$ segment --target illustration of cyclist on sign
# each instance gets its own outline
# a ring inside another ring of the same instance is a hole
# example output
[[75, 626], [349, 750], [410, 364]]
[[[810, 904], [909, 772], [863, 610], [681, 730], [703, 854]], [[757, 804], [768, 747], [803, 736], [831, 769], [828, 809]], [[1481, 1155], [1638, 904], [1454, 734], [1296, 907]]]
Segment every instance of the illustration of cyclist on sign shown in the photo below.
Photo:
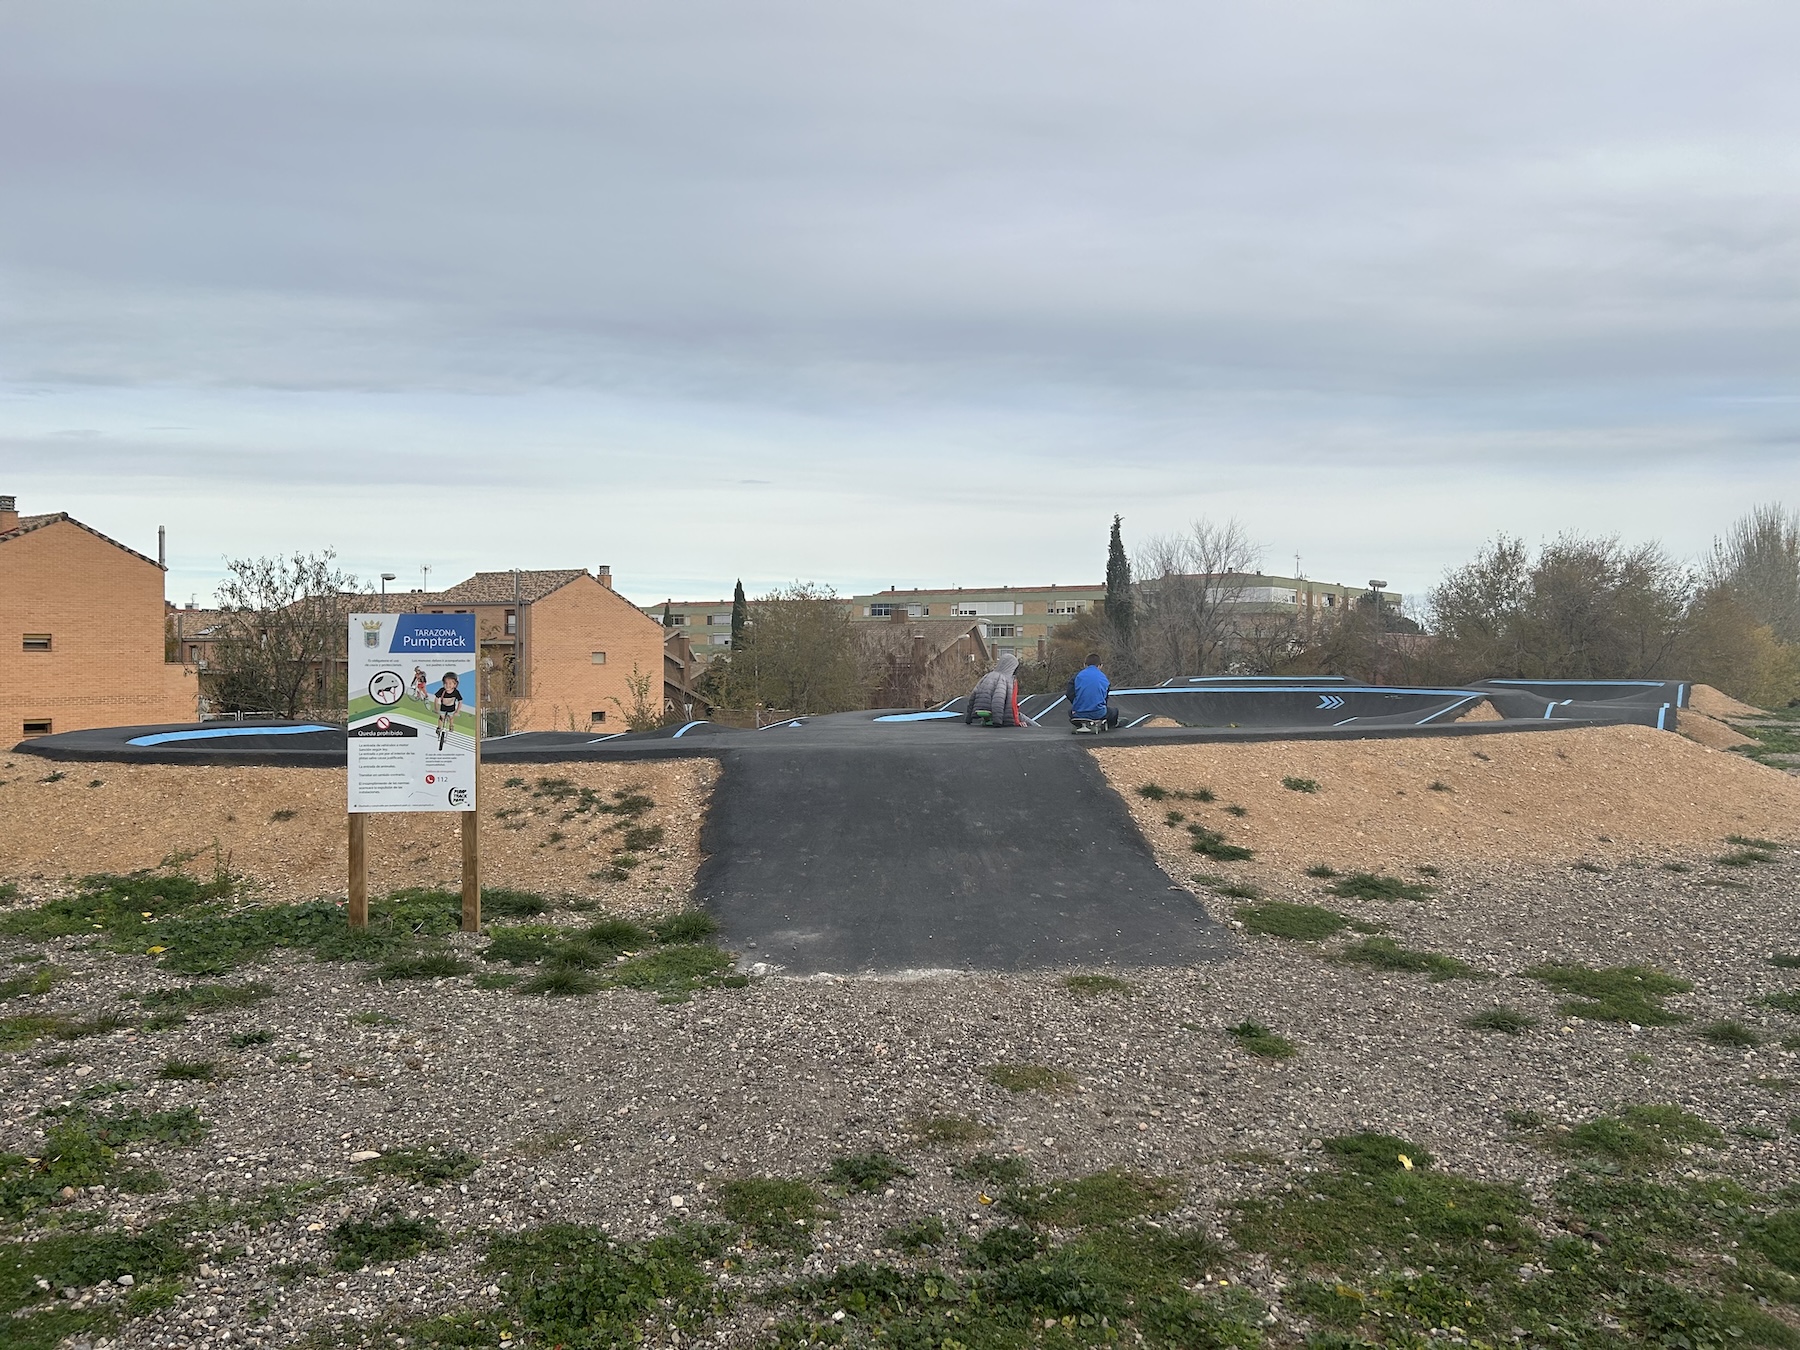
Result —
[[438, 747], [440, 751], [444, 749], [447, 734], [453, 728], [455, 716], [464, 705], [456, 672], [446, 671], [443, 675], [439, 690], [435, 697], [437, 716]]

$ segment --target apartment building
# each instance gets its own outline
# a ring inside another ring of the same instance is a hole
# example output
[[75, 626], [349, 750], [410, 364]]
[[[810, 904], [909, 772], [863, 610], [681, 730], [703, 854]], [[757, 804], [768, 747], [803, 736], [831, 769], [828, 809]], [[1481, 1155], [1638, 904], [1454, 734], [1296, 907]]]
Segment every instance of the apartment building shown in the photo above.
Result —
[[0, 737], [25, 737], [98, 727], [191, 721], [195, 718], [198, 692], [193, 666], [165, 659], [165, 570], [162, 564], [64, 513], [21, 515], [12, 496], [0, 496]]
[[713, 656], [730, 650], [732, 599], [721, 600], [679, 601], [670, 599], [658, 604], [640, 607], [643, 613], [660, 623], [668, 616], [668, 630], [683, 637], [689, 644], [694, 670], [702, 670]]

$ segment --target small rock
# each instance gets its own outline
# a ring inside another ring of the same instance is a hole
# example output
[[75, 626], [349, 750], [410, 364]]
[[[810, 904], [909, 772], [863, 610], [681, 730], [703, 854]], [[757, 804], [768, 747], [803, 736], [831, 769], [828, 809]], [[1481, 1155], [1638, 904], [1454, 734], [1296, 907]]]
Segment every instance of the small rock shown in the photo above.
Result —
[[116, 1283], [121, 1286], [126, 1287], [131, 1287], [135, 1282], [134, 1276], [130, 1274], [122, 1274], [116, 1278]]
[[348, 1160], [353, 1163], [376, 1160], [384, 1156], [377, 1150], [360, 1150], [349, 1154]]
[[669, 1203], [672, 1208], [683, 1208], [685, 1205], [685, 1197], [679, 1194], [670, 1196]]

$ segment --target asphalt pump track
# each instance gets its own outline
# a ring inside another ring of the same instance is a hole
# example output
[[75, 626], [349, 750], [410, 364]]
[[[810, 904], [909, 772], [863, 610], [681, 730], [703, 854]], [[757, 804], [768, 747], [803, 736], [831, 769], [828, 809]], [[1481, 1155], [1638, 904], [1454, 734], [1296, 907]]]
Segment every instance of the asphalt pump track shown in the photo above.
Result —
[[[641, 734], [521, 733], [484, 742], [486, 761], [518, 763], [716, 757], [723, 768], [702, 835], [696, 893], [742, 961], [796, 974], [1184, 965], [1223, 958], [1232, 942], [1190, 893], [1160, 869], [1123, 803], [1084, 750], [1095, 741], [1070, 735], [1061, 700], [1047, 694], [1026, 701], [1045, 720], [1042, 729], [970, 728], [957, 706], [798, 718], [753, 731], [698, 721]], [[1684, 705], [1688, 686], [1668, 681], [1489, 682], [1452, 689], [1400, 689], [1330, 680], [1250, 681], [1182, 681], [1113, 696], [1132, 723], [1164, 716], [1187, 725], [1110, 732], [1098, 743], [1146, 745], [1246, 739], [1357, 739], [1492, 734], [1621, 722], [1672, 727], [1671, 710]], [[269, 722], [102, 729], [31, 739], [14, 749], [53, 760], [340, 767], [347, 757], [344, 729], [320, 723]], [[1454, 721], [1485, 698], [1501, 720]]]

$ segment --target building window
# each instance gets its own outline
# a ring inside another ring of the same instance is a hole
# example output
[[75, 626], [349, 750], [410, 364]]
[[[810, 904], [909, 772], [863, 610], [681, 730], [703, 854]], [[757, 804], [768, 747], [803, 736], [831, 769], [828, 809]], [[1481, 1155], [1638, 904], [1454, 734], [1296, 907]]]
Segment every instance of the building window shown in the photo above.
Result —
[[731, 615], [728, 611], [727, 613], [709, 615], [707, 621], [710, 626], [728, 626], [731, 622]]
[[27, 736], [47, 735], [52, 733], [52, 721], [48, 719], [24, 719], [22, 726], [22, 735]]
[[989, 624], [988, 629], [990, 638], [1013, 638], [1018, 636], [1018, 626], [1011, 624]]
[[513, 609], [507, 609], [504, 613], [504, 631], [507, 636], [517, 636], [517, 611]]
[[52, 635], [47, 633], [28, 633], [23, 635], [23, 650], [30, 652], [47, 652], [52, 650]]
[[671, 612], [668, 616], [667, 621], [667, 625], [671, 627], [685, 626], [688, 620], [685, 614]]
[[870, 605], [869, 610], [870, 617], [890, 617], [894, 612], [895, 607], [888, 603], [875, 603]]
[[591, 664], [600, 665], [606, 664], [607, 657], [605, 651], [597, 651], [590, 654], [590, 660]]
[[1082, 602], [1058, 602], [1049, 606], [1047, 613], [1054, 615], [1075, 615], [1084, 611], [1086, 605]]
[[606, 713], [603, 709], [590, 712], [590, 725], [596, 725], [603, 724], [606, 720]]

